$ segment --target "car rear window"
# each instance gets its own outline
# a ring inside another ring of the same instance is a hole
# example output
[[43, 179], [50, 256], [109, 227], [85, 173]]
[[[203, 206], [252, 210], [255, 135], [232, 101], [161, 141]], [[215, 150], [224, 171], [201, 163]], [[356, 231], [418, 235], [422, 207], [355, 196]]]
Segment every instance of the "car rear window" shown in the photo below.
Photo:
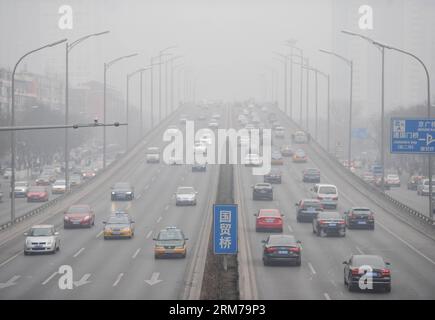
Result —
[[88, 213], [89, 211], [89, 207], [85, 206], [73, 206], [68, 209], [67, 213]]
[[365, 265], [372, 266], [370, 267], [377, 268], [385, 268], [385, 264], [382, 258], [378, 256], [372, 256], [365, 255], [361, 256], [354, 256], [352, 262], [353, 266], [358, 267]]
[[311, 207], [316, 208], [321, 208], [321, 204], [320, 202], [310, 201], [304, 201], [303, 204], [303, 208], [307, 208]]
[[182, 232], [179, 230], [161, 230], [159, 234], [157, 239], [161, 241], [162, 240], [182, 240], [183, 238]]
[[277, 210], [260, 210], [259, 215], [259, 217], [266, 217], [264, 216], [271, 217], [280, 217], [280, 212]]
[[296, 245], [296, 241], [294, 237], [292, 236], [270, 236], [268, 244], [270, 245], [279, 246], [294, 246]]
[[319, 189], [318, 193], [323, 194], [335, 194], [337, 193], [337, 189], [335, 187], [329, 186], [320, 186]]
[[41, 187], [31, 187], [29, 190], [29, 192], [45, 192], [45, 188]]
[[321, 219], [340, 219], [341, 217], [339, 213], [337, 212], [327, 212], [323, 213], [319, 213], [318, 218]]

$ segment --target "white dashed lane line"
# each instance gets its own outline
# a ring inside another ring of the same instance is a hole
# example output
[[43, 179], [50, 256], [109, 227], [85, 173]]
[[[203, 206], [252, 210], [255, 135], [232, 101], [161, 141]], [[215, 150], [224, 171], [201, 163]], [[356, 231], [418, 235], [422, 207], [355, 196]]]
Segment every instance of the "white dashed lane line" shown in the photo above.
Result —
[[149, 231], [149, 232], [146, 237], [147, 239], [150, 238], [153, 232], [153, 230]]
[[324, 293], [324, 296], [326, 300], [331, 300], [331, 299], [328, 293]]
[[50, 280], [58, 274], [57, 270], [56, 272], [55, 272], [51, 275], [43, 282], [42, 281], [42, 285], [46, 285]]
[[138, 248], [135, 252], [132, 257], [132, 259], [135, 259], [141, 250], [141, 248]]
[[81, 248], [80, 250], [76, 252], [73, 256], [75, 258], [81, 254], [81, 251], [82, 253], [85, 249], [86, 248]]
[[156, 222], [159, 223], [162, 219], [161, 215], [157, 220]]
[[312, 272], [313, 275], [317, 273], [316, 272], [313, 266], [309, 261], [308, 263], [308, 267], [309, 267], [311, 272]]
[[0, 264], [0, 268], [4, 266], [16, 258], [21, 254], [19, 253], [16, 254]]
[[116, 287], [120, 281], [124, 274], [125, 273], [120, 273], [117, 278], [115, 282], [113, 283], [113, 287]]

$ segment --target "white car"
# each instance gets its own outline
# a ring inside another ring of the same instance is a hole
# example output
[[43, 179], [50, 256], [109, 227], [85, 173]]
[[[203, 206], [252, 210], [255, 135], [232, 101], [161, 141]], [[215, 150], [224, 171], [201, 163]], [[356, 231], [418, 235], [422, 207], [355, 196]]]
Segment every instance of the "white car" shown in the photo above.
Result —
[[29, 183], [26, 181], [19, 181], [15, 183], [15, 188], [14, 190], [15, 198], [22, 197], [27, 197], [27, 193], [29, 188]]
[[56, 180], [52, 186], [52, 194], [62, 194], [66, 192], [66, 181], [64, 180]]
[[178, 187], [176, 192], [175, 195], [176, 204], [177, 206], [184, 205], [196, 205], [197, 201], [196, 196], [198, 192], [192, 187]]
[[312, 188], [314, 198], [317, 198], [321, 203], [324, 209], [325, 208], [329, 208], [336, 209], [338, 204], [338, 190], [336, 186], [335, 185], [327, 184], [317, 184]]
[[156, 147], [149, 147], [148, 149], [147, 147], [146, 158], [146, 162], [149, 163], [159, 163], [160, 161], [160, 148]]
[[250, 153], [245, 156], [245, 166], [260, 166], [262, 165], [262, 161], [258, 155], [259, 154]]
[[40, 253], [49, 252], [55, 254], [60, 248], [60, 242], [59, 233], [55, 231], [54, 225], [34, 225], [28, 232], [23, 234], [26, 236], [24, 247], [24, 254], [27, 255], [31, 253]]
[[300, 144], [307, 143], [308, 140], [307, 137], [306, 133], [302, 131], [298, 131], [293, 134], [293, 142], [296, 143]]
[[388, 186], [393, 187], [400, 187], [401, 183], [400, 181], [400, 177], [396, 174], [388, 174], [385, 180], [385, 182]]

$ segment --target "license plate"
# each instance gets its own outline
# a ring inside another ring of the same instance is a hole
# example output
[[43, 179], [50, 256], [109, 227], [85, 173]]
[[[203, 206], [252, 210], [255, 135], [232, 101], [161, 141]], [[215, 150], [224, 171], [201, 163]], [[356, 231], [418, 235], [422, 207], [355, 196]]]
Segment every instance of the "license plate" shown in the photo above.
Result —
[[273, 219], [266, 219], [265, 222], [272, 223], [276, 220]]
[[358, 224], [363, 225], [367, 223], [364, 221], [358, 221]]
[[115, 235], [120, 235], [120, 231], [113, 231], [112, 234]]
[[378, 275], [378, 273], [374, 272], [368, 272], [365, 274], [369, 277], [377, 277]]
[[80, 224], [80, 221], [73, 221], [74, 226], [75, 225]]
[[329, 224], [330, 227], [336, 227], [336, 224]]
[[286, 250], [282, 251], [278, 251], [278, 254], [287, 255], [288, 253], [288, 251], [284, 251]]

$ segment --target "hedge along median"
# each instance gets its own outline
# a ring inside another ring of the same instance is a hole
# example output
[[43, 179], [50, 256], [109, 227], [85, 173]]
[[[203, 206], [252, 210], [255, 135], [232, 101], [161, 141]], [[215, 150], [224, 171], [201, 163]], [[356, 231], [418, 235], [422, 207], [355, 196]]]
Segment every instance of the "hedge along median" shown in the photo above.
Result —
[[[213, 232], [210, 232], [209, 239], [209, 243], [206, 260], [203, 279], [202, 283], [200, 299], [207, 300], [238, 300], [239, 298], [237, 255], [227, 255], [227, 272], [224, 268], [224, 256], [214, 254], [213, 245]], [[218, 188], [215, 203], [218, 204], [234, 204], [233, 165], [220, 165]], [[213, 212], [209, 212], [206, 214], [213, 214]]]

